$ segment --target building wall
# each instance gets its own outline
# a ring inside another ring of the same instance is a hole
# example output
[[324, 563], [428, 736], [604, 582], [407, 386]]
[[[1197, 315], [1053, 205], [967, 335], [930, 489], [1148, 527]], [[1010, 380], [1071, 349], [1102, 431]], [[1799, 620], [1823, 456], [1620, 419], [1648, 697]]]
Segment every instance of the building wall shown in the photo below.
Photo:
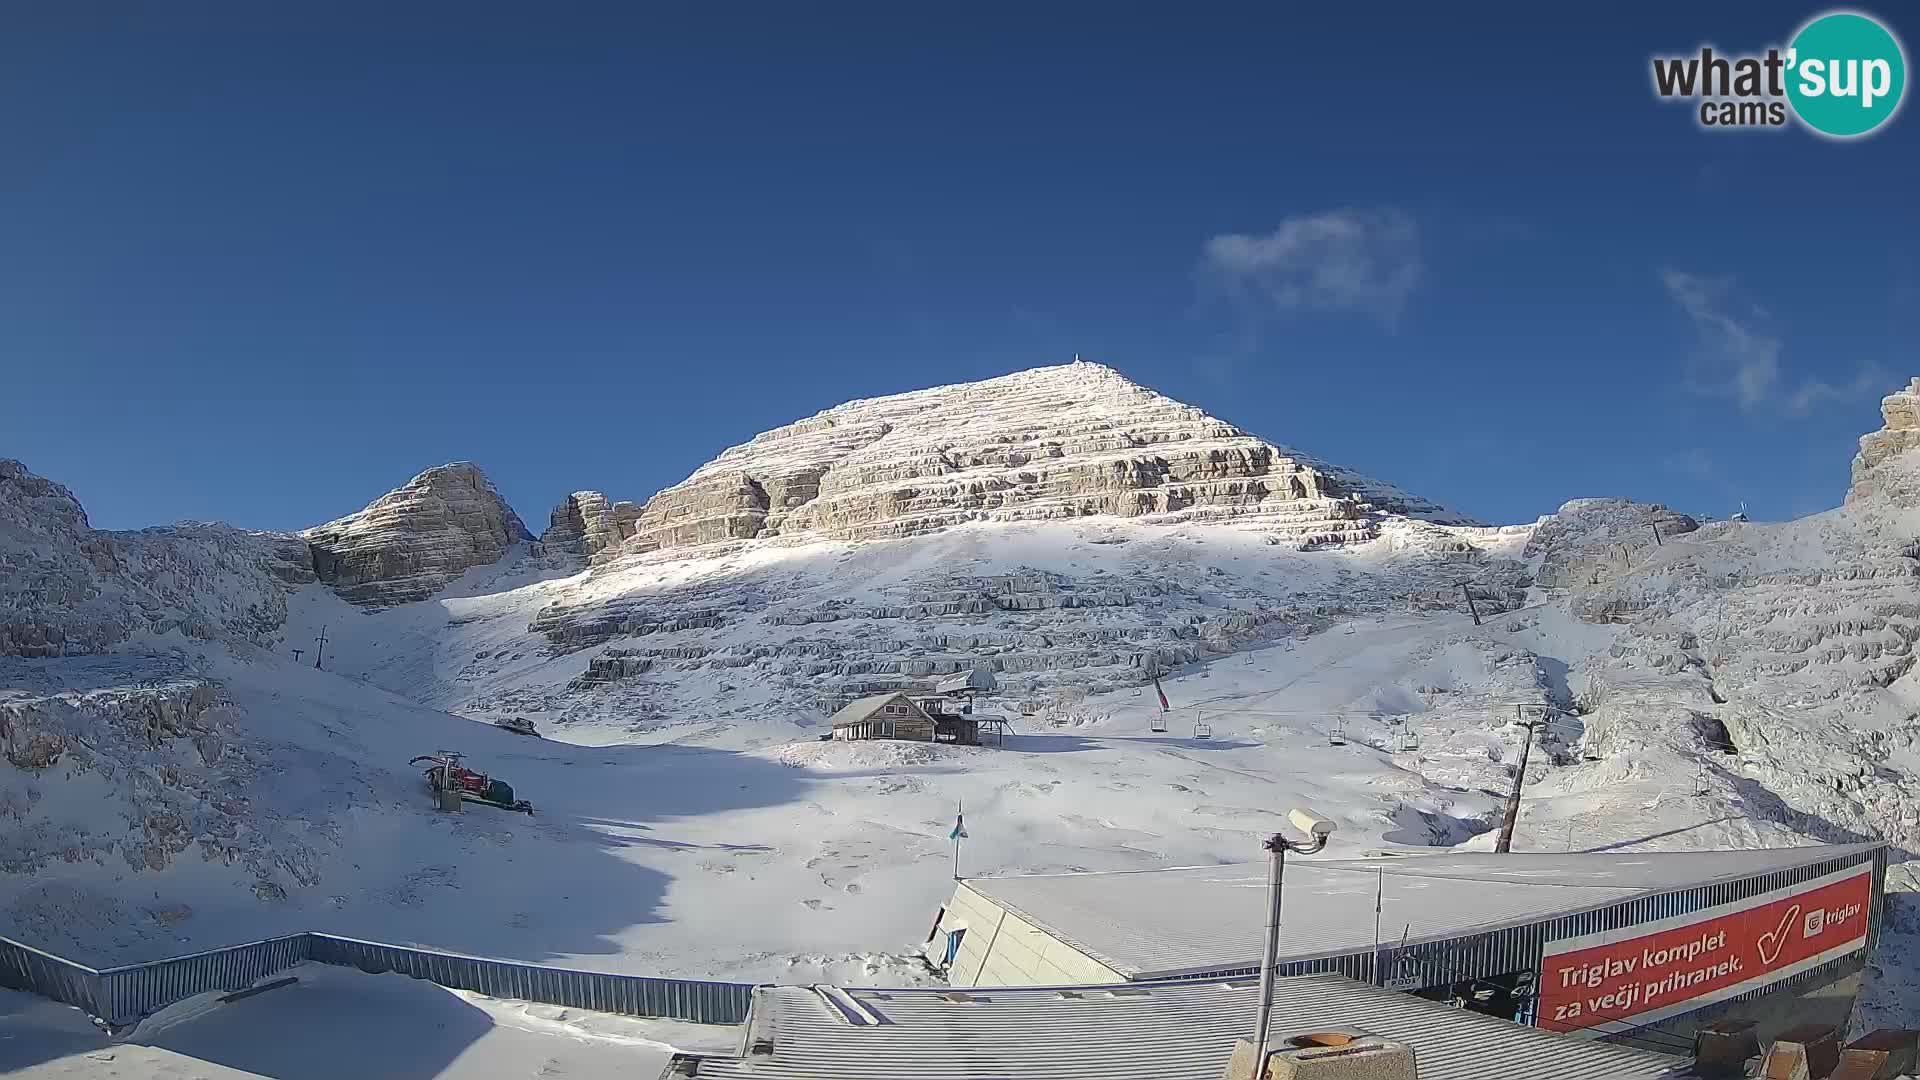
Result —
[[1126, 981], [1124, 976], [961, 884], [957, 888], [941, 920], [940, 933], [933, 946], [936, 950], [944, 948], [944, 934], [964, 925], [966, 933], [947, 977], [953, 986], [1041, 986], [1113, 984]]
[[917, 715], [900, 716], [880, 713], [867, 720], [835, 728], [832, 735], [835, 739], [846, 741], [877, 739], [890, 739], [933, 742], [935, 727], [933, 720]]

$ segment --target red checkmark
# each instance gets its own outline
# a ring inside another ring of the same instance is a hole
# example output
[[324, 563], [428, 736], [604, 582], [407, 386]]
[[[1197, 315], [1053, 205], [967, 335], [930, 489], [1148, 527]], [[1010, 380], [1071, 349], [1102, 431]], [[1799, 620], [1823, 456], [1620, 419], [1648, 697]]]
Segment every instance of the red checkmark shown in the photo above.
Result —
[[1773, 931], [1761, 935], [1757, 944], [1760, 957], [1764, 965], [1771, 966], [1784, 949], [1786, 929], [1798, 919], [1801, 909], [1798, 903], [1789, 908]]

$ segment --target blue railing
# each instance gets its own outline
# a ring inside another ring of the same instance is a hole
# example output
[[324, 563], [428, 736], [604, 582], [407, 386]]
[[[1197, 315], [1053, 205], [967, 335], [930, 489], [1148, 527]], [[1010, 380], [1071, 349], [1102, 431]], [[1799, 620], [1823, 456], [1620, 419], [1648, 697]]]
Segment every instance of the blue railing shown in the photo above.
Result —
[[114, 1027], [130, 1025], [168, 1005], [202, 993], [242, 990], [273, 974], [309, 961], [375, 972], [396, 972], [451, 988], [503, 997], [619, 1014], [714, 1024], [745, 1023], [754, 990], [753, 984], [667, 979], [561, 968], [309, 932], [136, 964], [98, 970], [0, 936], [0, 986], [34, 993], [78, 1007]]

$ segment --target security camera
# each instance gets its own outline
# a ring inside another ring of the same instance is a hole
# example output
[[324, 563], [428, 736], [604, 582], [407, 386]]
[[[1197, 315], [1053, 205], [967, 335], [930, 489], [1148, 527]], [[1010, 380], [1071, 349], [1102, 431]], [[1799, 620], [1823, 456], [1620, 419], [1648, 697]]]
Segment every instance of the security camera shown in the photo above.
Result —
[[1336, 829], [1336, 823], [1307, 809], [1297, 808], [1291, 811], [1289, 817], [1294, 826], [1305, 833], [1322, 840], [1334, 833]]

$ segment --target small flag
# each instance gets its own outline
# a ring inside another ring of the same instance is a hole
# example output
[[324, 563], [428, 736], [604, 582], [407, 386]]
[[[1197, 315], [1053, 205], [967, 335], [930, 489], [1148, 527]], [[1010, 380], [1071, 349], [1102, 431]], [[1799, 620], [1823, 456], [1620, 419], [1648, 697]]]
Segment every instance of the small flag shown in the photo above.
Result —
[[1167, 698], [1156, 674], [1153, 680], [1159, 700], [1162, 711], [1165, 712], [1170, 710], [1170, 706]]
[[963, 813], [957, 811], [955, 824], [949, 835], [949, 839], [955, 840], [968, 838], [968, 834], [964, 827], [963, 818]]

